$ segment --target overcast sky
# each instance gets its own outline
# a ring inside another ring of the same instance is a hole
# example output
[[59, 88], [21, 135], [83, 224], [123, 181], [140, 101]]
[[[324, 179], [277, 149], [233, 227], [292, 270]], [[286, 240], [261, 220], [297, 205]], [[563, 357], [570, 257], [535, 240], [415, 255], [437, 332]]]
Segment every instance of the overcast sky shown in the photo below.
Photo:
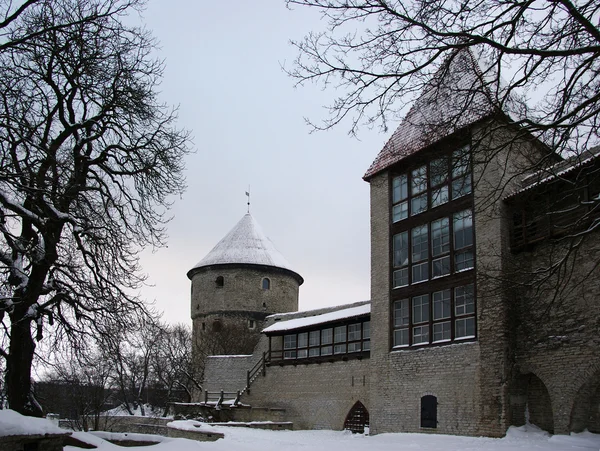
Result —
[[154, 253], [144, 253], [141, 263], [154, 287], [145, 289], [142, 294], [149, 300], [155, 300], [166, 321], [190, 323], [190, 283], [186, 275], [246, 213], [246, 189], [251, 186], [251, 212], [269, 238], [305, 281], [300, 290], [300, 309], [304, 310], [365, 300], [370, 297], [369, 186], [361, 177], [389, 136], [364, 128], [359, 134], [360, 141], [347, 135], [348, 126], [312, 134], [303, 117], [315, 120], [325, 117], [325, 107], [335, 93], [312, 86], [294, 88], [294, 81], [282, 71], [281, 65], [290, 66], [297, 53], [288, 41], [324, 27], [317, 12], [305, 8], [287, 9], [283, 0], [237, 0], [210, 2], [186, 0], [150, 0], [142, 20], [160, 42], [160, 57], [165, 59], [166, 69], [161, 91], [162, 100], [179, 106], [180, 125], [192, 131], [196, 153], [187, 158], [187, 193], [173, 205], [167, 248]]

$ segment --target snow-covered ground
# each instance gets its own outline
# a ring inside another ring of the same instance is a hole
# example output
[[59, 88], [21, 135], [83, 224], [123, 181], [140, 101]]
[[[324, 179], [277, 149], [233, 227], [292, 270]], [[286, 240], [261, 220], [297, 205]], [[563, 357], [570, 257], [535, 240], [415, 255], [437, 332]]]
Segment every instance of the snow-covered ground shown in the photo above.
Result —
[[[144, 439], [161, 442], [155, 445], [126, 448], [132, 451], [305, 451], [409, 451], [543, 451], [598, 451], [600, 447], [600, 435], [586, 432], [567, 436], [552, 436], [540, 430], [534, 426], [512, 427], [504, 438], [499, 439], [427, 434], [382, 434], [373, 436], [355, 435], [349, 432], [331, 431], [271, 431], [238, 427], [226, 427], [201, 424], [200, 430], [225, 433], [225, 438], [212, 442], [198, 442], [190, 440], [133, 434], [126, 434], [129, 439]], [[47, 420], [23, 417], [11, 411], [0, 411], [0, 435], [51, 433], [60, 431]], [[124, 434], [99, 433], [97, 437], [91, 433], [75, 432], [72, 436], [96, 446], [98, 451], [119, 451], [124, 449], [105, 440], [104, 438], [124, 438]], [[172, 422], [172, 426], [184, 429], [193, 427], [192, 421]], [[80, 451], [81, 448], [66, 446], [64, 451]]]
[[[234, 427], [223, 427], [213, 426], [209, 429], [225, 433], [225, 438], [214, 442], [198, 442], [182, 439], [163, 438], [162, 443], [149, 447], [136, 447], [127, 449], [139, 451], [264, 451], [366, 451], [486, 451], [584, 451], [600, 449], [600, 435], [588, 433], [584, 433], [567, 436], [551, 436], [532, 426], [510, 429], [506, 437], [501, 439], [481, 438], [426, 434], [382, 434], [374, 436], [354, 435], [348, 432], [330, 431], [271, 431]], [[94, 442], [98, 447], [98, 451], [115, 451], [124, 449], [95, 437]], [[78, 448], [66, 447], [64, 451], [78, 451]]]

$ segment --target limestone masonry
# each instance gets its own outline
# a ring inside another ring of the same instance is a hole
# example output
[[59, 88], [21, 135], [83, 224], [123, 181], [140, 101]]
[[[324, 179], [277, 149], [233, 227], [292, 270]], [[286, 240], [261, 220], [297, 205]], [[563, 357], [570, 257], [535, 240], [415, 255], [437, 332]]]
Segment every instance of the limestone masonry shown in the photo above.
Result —
[[293, 422], [294, 428], [349, 429], [356, 432], [421, 432], [502, 437], [509, 426], [530, 422], [557, 435], [585, 430], [600, 431], [600, 149], [573, 149], [573, 154], [564, 158], [512, 122], [510, 113], [496, 105], [479, 67], [469, 51], [460, 51], [434, 76], [364, 176], [371, 189], [371, 301], [298, 313], [298, 292], [303, 279], [280, 254], [248, 213], [202, 261], [190, 270], [195, 365], [204, 373], [204, 393], [197, 393], [197, 402], [207, 401], [209, 405], [248, 405], [268, 411], [272, 418]]

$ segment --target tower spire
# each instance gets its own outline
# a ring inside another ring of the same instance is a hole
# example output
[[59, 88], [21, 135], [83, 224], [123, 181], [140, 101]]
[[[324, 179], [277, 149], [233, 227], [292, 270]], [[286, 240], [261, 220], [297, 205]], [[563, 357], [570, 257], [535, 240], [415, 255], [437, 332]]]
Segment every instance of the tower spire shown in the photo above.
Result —
[[249, 215], [250, 211], [250, 186], [249, 184], [248, 189], [245, 194], [246, 194], [247, 198], [247, 212]]

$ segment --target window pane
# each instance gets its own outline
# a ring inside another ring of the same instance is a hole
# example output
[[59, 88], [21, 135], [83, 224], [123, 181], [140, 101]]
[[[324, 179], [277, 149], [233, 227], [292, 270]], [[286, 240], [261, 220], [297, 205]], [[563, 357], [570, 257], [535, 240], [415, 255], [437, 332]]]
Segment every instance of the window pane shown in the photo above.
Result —
[[309, 351], [309, 357], [315, 357], [320, 355], [320, 351], [318, 347], [314, 348], [310, 348]]
[[423, 212], [427, 210], [427, 193], [412, 198], [411, 203], [411, 215], [416, 215]]
[[399, 234], [394, 235], [393, 240], [394, 267], [400, 267], [408, 265], [408, 255], [409, 251], [408, 236], [408, 230]]
[[346, 342], [346, 326], [339, 326], [334, 328], [334, 341], [335, 343]]
[[413, 263], [424, 260], [428, 258], [428, 229], [427, 225], [423, 225], [412, 229], [412, 259]]
[[470, 314], [474, 313], [475, 308], [474, 303], [474, 287], [472, 283], [470, 285], [458, 287], [455, 288], [455, 315], [461, 315]]
[[428, 280], [429, 278], [429, 263], [427, 262], [417, 264], [412, 266], [412, 283], [416, 283]]
[[405, 201], [400, 203], [393, 206], [392, 213], [393, 223], [397, 222], [408, 217], [408, 201]]
[[429, 327], [430, 326], [427, 325], [423, 326], [419, 326], [413, 327], [413, 344], [428, 343], [429, 341]]
[[355, 342], [353, 343], [349, 343], [348, 346], [348, 351], [349, 353], [353, 352], [357, 352], [361, 351], [361, 342]]
[[452, 174], [453, 178], [470, 172], [470, 161], [469, 163], [470, 155], [470, 147], [467, 145], [453, 152], [452, 159]]
[[413, 297], [413, 323], [415, 324], [429, 321], [429, 294]]
[[473, 268], [474, 264], [473, 251], [470, 249], [455, 254], [455, 270], [460, 271]]
[[327, 329], [323, 329], [321, 332], [321, 344], [331, 344], [333, 341], [333, 331], [332, 327]]
[[299, 349], [297, 352], [297, 358], [306, 358], [308, 355], [308, 350], [306, 349]]
[[369, 351], [370, 349], [370, 340], [364, 340], [363, 343], [363, 350], [365, 351]]
[[465, 176], [457, 179], [452, 182], [452, 199], [456, 199], [471, 193], [472, 189], [471, 179], [471, 175], [468, 174]]
[[369, 339], [370, 337], [370, 321], [367, 321], [363, 323], [363, 339]]
[[308, 345], [308, 333], [306, 332], [302, 333], [299, 333], [298, 336], [298, 347], [300, 348], [307, 347]]
[[448, 188], [447, 184], [440, 187], [432, 190], [431, 199], [431, 204], [432, 208], [441, 205], [449, 201]]
[[320, 331], [311, 331], [309, 335], [309, 346], [319, 346], [320, 342]]
[[431, 223], [432, 245], [432, 256], [438, 256], [450, 252], [450, 239], [449, 218], [442, 218]]
[[408, 346], [409, 344], [409, 331], [408, 327], [403, 329], [399, 329], [394, 331], [394, 347], [399, 346]]
[[451, 325], [449, 321], [445, 322], [433, 324], [433, 342], [448, 341], [451, 339]]
[[361, 338], [361, 323], [357, 323], [355, 324], [348, 325], [348, 341], [353, 341], [362, 339]]
[[454, 245], [455, 249], [459, 249], [473, 245], [473, 231], [472, 214], [471, 210], [466, 210], [454, 214], [453, 227], [454, 225]]
[[432, 261], [432, 277], [434, 278], [444, 276], [450, 274], [450, 256], [446, 256]]
[[333, 349], [331, 345], [327, 346], [325, 346], [321, 347], [321, 355], [323, 356], [328, 355], [332, 355], [333, 351]]
[[451, 293], [450, 289], [445, 290], [433, 293], [433, 319], [436, 320], [447, 318], [449, 318], [451, 314]]
[[407, 326], [409, 323], [409, 303], [408, 298], [404, 300], [396, 301], [394, 304], [394, 327]]
[[412, 175], [411, 192], [412, 195], [418, 194], [425, 191], [427, 188], [426, 165], [416, 169], [412, 171]]
[[407, 175], [404, 174], [394, 178], [392, 182], [393, 186], [393, 203], [396, 203], [407, 198], [408, 196], [408, 184]]
[[408, 285], [408, 268], [404, 268], [404, 269], [397, 270], [393, 272], [393, 288], [403, 287]]
[[339, 354], [346, 353], [346, 345], [345, 343], [343, 344], [334, 345], [334, 354]]
[[448, 160], [445, 158], [441, 158], [430, 162], [430, 180], [431, 186], [437, 186], [443, 183], [447, 180], [448, 172]]
[[296, 334], [292, 334], [294, 335], [285, 335], [284, 338], [284, 349], [291, 349], [296, 348]]
[[295, 350], [293, 351], [284, 351], [284, 359], [295, 359], [296, 357], [296, 352]]
[[455, 338], [469, 338], [475, 336], [475, 319], [472, 317], [467, 318], [457, 319], [455, 325]]

